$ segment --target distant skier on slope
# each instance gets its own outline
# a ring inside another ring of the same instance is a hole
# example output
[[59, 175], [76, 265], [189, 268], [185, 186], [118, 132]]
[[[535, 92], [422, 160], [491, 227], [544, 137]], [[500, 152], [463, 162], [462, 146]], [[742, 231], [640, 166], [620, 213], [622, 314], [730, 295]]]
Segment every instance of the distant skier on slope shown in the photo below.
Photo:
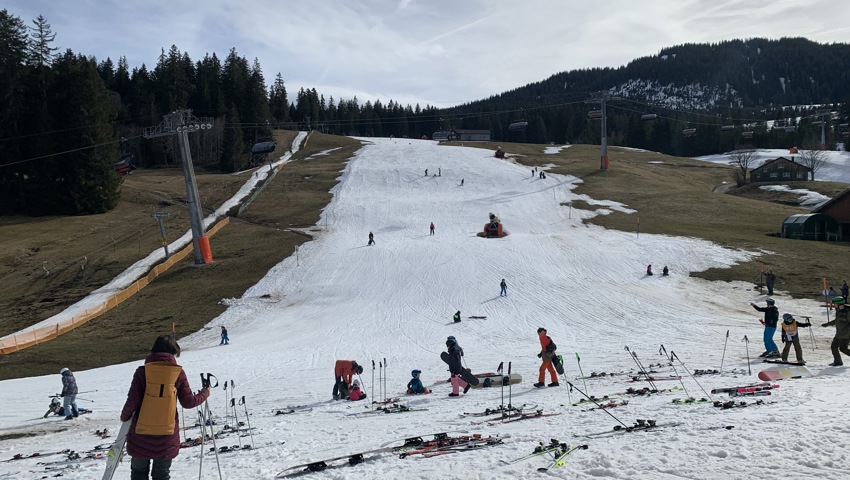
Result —
[[539, 370], [538, 383], [532, 385], [539, 388], [546, 386], [545, 381], [545, 374], [548, 369], [550, 375], [551, 383], [547, 386], [552, 387], [559, 386], [557, 374], [552, 362], [553, 358], [556, 354], [556, 345], [548, 335], [545, 328], [541, 327], [537, 329], [539, 341], [541, 346], [541, 352], [536, 355], [543, 360]]
[[503, 278], [500, 283], [500, 297], [503, 296], [507, 297], [507, 287], [506, 280]]
[[653, 274], [652, 270], [652, 266], [650, 263], [648, 266], [647, 264], [646, 275], [648, 276], [652, 276]]
[[374, 240], [374, 236], [372, 232], [369, 232], [367, 245], [373, 245], [375, 244]]
[[460, 323], [461, 321], [461, 312], [458, 310], [453, 316], [453, 321], [456, 323]]
[[430, 225], [430, 234], [432, 237], [435, 233], [435, 226], [433, 222], [431, 222]]
[[221, 332], [220, 337], [221, 335], [221, 340], [219, 345], [228, 345], [229, 343], [229, 339], [227, 329], [222, 324], [221, 328]]
[[462, 362], [463, 350], [459, 345], [454, 336], [449, 336], [446, 342], [447, 350], [449, 357], [448, 365], [451, 376], [452, 392], [448, 395], [454, 397], [459, 396], [459, 389], [462, 388], [465, 395], [471, 387], [466, 381], [462, 380], [460, 376], [463, 370]]
[[833, 302], [836, 306], [835, 319], [822, 325], [824, 327], [836, 325], [836, 333], [830, 347], [834, 357], [834, 362], [829, 366], [842, 366], [843, 362], [840, 353], [850, 356], [850, 349], [847, 348], [850, 343], [850, 309], [842, 297], [834, 297]]
[[765, 326], [763, 337], [765, 347], [765, 351], [759, 357], [770, 358], [780, 357], [779, 349], [773, 339], [774, 334], [776, 330], [779, 317], [779, 313], [773, 298], [768, 298], [766, 301], [767, 307], [759, 307], [755, 304], [751, 302], [751, 306], [756, 310], [764, 313], [764, 319], [759, 321]]

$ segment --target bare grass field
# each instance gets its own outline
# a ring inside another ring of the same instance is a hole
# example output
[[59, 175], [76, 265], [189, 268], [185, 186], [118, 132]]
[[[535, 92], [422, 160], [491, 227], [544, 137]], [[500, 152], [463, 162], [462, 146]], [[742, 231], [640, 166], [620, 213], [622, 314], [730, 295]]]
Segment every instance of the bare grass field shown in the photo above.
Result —
[[[318, 229], [319, 214], [332, 198], [329, 191], [337, 182], [343, 168], [362, 143], [354, 139], [313, 133], [307, 144], [244, 212], [211, 239], [215, 264], [203, 267], [195, 267], [191, 256], [120, 306], [59, 339], [0, 358], [0, 379], [54, 373], [60, 368], [84, 369], [142, 358], [153, 336], [169, 332], [174, 321], [178, 337], [197, 331], [224, 310], [222, 298], [237, 298], [309, 237], [309, 229]], [[599, 215], [590, 222], [609, 228], [633, 232], [699, 237], [730, 247], [765, 252], [754, 262], [692, 274], [710, 280], [757, 282], [761, 263], [778, 273], [777, 290], [796, 297], [819, 298], [823, 276], [836, 288], [850, 271], [846, 244], [790, 240], [777, 237], [784, 217], [808, 211], [793, 205], [793, 195], [777, 192], [766, 192], [747, 186], [718, 193], [714, 189], [732, 180], [730, 167], [690, 159], [610, 147], [610, 169], [600, 171], [599, 146], [575, 145], [556, 154], [543, 154], [543, 145], [501, 144], [510, 160], [530, 167], [553, 165], [548, 172], [578, 176], [584, 182], [573, 191], [596, 199], [618, 201], [640, 213]], [[136, 172], [125, 179], [121, 204], [106, 214], [84, 217], [0, 218], [0, 334], [8, 334], [51, 316], [108, 282], [125, 268], [161, 245], [153, 211], [168, 211], [167, 236], [171, 241], [189, 230], [182, 171], [178, 167]], [[244, 182], [243, 176], [198, 172], [201, 203], [208, 210], [231, 196]], [[799, 182], [793, 185], [833, 196], [847, 185], [827, 182]], [[290, 144], [296, 132], [277, 132], [278, 152]], [[495, 142], [464, 145], [495, 150]], [[663, 264], [663, 258], [651, 258], [646, 263]], [[574, 208], [596, 208], [576, 201]]]

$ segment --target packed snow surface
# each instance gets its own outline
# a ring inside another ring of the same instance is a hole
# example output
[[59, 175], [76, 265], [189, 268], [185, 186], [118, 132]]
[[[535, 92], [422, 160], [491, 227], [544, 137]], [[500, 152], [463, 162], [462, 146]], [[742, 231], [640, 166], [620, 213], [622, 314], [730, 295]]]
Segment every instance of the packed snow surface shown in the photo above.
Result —
[[[199, 374], [211, 372], [231, 389], [215, 388], [208, 404], [222, 426], [229, 394], [246, 401], [236, 409], [242, 422], [247, 407], [254, 436], [240, 438], [258, 449], [220, 454], [223, 479], [267, 479], [294, 465], [375, 448], [394, 440], [439, 432], [481, 433], [506, 437], [501, 445], [429, 458], [387, 455], [359, 464], [304, 475], [312, 479], [435, 479], [462, 478], [771, 479], [800, 478], [847, 479], [850, 463], [845, 450], [850, 427], [844, 369], [824, 366], [832, 361], [828, 348], [834, 329], [821, 327], [827, 312], [813, 301], [793, 300], [781, 291], [782, 277], [793, 272], [780, 272], [776, 295], [779, 311], [812, 316], [813, 330], [802, 329], [802, 346], [813, 377], [781, 381], [770, 396], [736, 398], [749, 403], [764, 399], [765, 404], [722, 410], [709, 404], [673, 405], [671, 400], [688, 396], [729, 400], [728, 395], [709, 395], [712, 388], [751, 384], [767, 365], [760, 362], [762, 328], [749, 302], [764, 305], [764, 297], [748, 283], [706, 282], [687, 273], [744, 262], [755, 253], [727, 249], [699, 239], [614, 231], [582, 223], [583, 219], [617, 210], [635, 212], [630, 206], [571, 192], [580, 180], [563, 175], [530, 176], [528, 167], [495, 159], [490, 151], [403, 139], [363, 139], [364, 145], [345, 167], [310, 241], [276, 267], [203, 330], [179, 341], [184, 350], [179, 360], [195, 390], [200, 388]], [[77, 404], [95, 410], [74, 420], [40, 419], [52, 394], [61, 388], [59, 363], [55, 375], [0, 381], [0, 461], [19, 453], [87, 450], [111, 440], [92, 435], [97, 430], [118, 431], [120, 413], [137, 362], [75, 372], [81, 392]], [[674, 364], [682, 381], [658, 381], [658, 388], [683, 387], [688, 390], [631, 398], [629, 404], [605, 411], [567, 405], [582, 398], [580, 390], [598, 397], [648, 385], [624, 375], [581, 381], [578, 372], [626, 372], [638, 368], [626, 345], [644, 365], [660, 363], [658, 377], [675, 374], [659, 351], [662, 345], [685, 363]], [[331, 401], [334, 361], [351, 358], [366, 366], [362, 379], [368, 396], [380, 396], [371, 361], [385, 365], [387, 394], [424, 411], [367, 415], [368, 402]], [[501, 361], [524, 379], [510, 389], [475, 389], [457, 398], [448, 397], [447, 368], [439, 357], [450, 334], [465, 348], [465, 364], [475, 372], [495, 371]], [[66, 479], [100, 479], [105, 461], [88, 459], [58, 472], [38, 463], [61, 460], [61, 455], [0, 463], [0, 478], [44, 478], [61, 472]], [[547, 328], [567, 366], [566, 378], [577, 387], [533, 388], [539, 368], [537, 327]], [[549, 463], [544, 456], [505, 466], [499, 461], [519, 458], [552, 439], [589, 445], [569, 456], [565, 465], [542, 474], [536, 469]], [[460, 416], [500, 406], [503, 393], [512, 404], [559, 415], [502, 424], [473, 423], [488, 418]], [[200, 447], [184, 448], [172, 466], [172, 479], [198, 478]], [[585, 439], [584, 434], [612, 430], [620, 421], [631, 426], [641, 418], [680, 426]], [[403, 396], [412, 369], [419, 369], [432, 395]], [[491, 212], [499, 216], [508, 235], [499, 239], [478, 238]], [[219, 479], [213, 455], [206, 454], [201, 479]], [[306, 404], [312, 410], [277, 417], [273, 411]], [[598, 208], [588, 212], [568, 205], [581, 197]], [[218, 346], [220, 324], [228, 327], [231, 345]], [[720, 369], [727, 374], [689, 377], [695, 369]], [[218, 446], [239, 444], [233, 433], [217, 441]], [[129, 461], [123, 462], [115, 478], [129, 478]], [[499, 281], [506, 279], [509, 296], [499, 297]], [[196, 413], [185, 411], [186, 426], [195, 424]], [[450, 320], [456, 310], [463, 312], [461, 324]], [[645, 276], [646, 264], [652, 264], [656, 275]], [[199, 436], [199, 428], [188, 428], [187, 436]], [[670, 268], [670, 276], [659, 275], [664, 264]], [[377, 244], [366, 246], [370, 230]], [[426, 169], [442, 176], [422, 176]]]

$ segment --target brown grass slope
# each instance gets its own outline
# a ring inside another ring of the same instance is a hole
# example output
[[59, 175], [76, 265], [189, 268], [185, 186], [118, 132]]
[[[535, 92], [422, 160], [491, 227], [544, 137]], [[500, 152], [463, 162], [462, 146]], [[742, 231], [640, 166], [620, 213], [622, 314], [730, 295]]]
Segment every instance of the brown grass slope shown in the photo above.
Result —
[[[215, 262], [211, 267], [194, 267], [191, 257], [113, 311], [54, 341], [0, 358], [0, 379], [58, 372], [59, 368], [85, 369], [144, 357], [155, 334], [167, 333], [175, 321], [179, 337], [198, 330], [224, 310], [220, 299], [238, 297], [308, 238], [289, 229], [315, 226], [345, 163], [360, 146], [358, 140], [315, 134], [263, 193], [237, 218], [211, 240]], [[543, 154], [542, 145], [502, 144], [512, 161], [531, 166], [551, 165], [550, 172], [577, 176], [584, 181], [574, 191], [594, 198], [618, 201], [639, 213], [602, 215], [590, 221], [608, 228], [636, 232], [639, 218], [640, 232], [700, 237], [734, 248], [769, 251], [751, 263], [693, 274], [706, 279], [758, 281], [759, 261], [778, 273], [777, 289], [798, 297], [816, 298], [822, 288], [821, 277], [828, 277], [836, 289], [849, 268], [846, 244], [786, 240], [768, 235], [779, 231], [784, 217], [807, 210], [794, 206], [791, 194], [761, 191], [748, 185], [721, 195], [713, 189], [732, 181], [730, 167], [652, 153], [610, 148], [610, 170], [599, 171], [599, 146], [575, 145], [554, 155]], [[126, 178], [121, 205], [111, 213], [91, 217], [53, 218], [0, 218], [0, 307], [0, 332], [8, 333], [46, 318], [102, 285], [160, 244], [155, 222], [149, 215], [169, 204], [168, 236], [171, 241], [189, 229], [182, 175], [178, 168], [136, 173]], [[206, 208], [222, 203], [245, 181], [240, 175], [198, 174], [201, 201]], [[845, 188], [844, 184], [805, 181], [802, 186], [831, 196]], [[289, 145], [295, 132], [280, 132], [277, 145]], [[496, 143], [467, 144], [495, 151]], [[598, 208], [574, 201], [575, 208]], [[330, 155], [310, 156], [334, 148]]]

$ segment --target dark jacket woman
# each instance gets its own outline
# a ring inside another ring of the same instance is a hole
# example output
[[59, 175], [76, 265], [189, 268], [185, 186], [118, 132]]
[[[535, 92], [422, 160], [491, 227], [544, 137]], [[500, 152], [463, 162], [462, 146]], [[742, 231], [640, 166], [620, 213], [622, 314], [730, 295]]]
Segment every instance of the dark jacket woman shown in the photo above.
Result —
[[[134, 458], [153, 459], [172, 459], [177, 456], [180, 448], [180, 440], [178, 414], [175, 406], [173, 414], [175, 420], [173, 433], [164, 435], [152, 435], [137, 433], [139, 414], [142, 408], [147, 383], [145, 366], [139, 366], [135, 372], [127, 398], [120, 417], [122, 422], [132, 418], [132, 424], [127, 440], [127, 453]], [[180, 369], [174, 383], [177, 398], [184, 408], [194, 408], [203, 403], [209, 395], [209, 390], [205, 389], [197, 394], [193, 394], [185, 373], [176, 362], [174, 354], [162, 352], [156, 352], [149, 355], [145, 360], [146, 365], [156, 363], [160, 366], [173, 366]], [[162, 415], [169, 416], [170, 412], [158, 412]]]
[[461, 357], [463, 356], [463, 350], [457, 343], [454, 337], [449, 337], [447, 341], [446, 340], [447, 351], [449, 355], [449, 359], [448, 364], [451, 375], [458, 375], [462, 373], [463, 369]]

